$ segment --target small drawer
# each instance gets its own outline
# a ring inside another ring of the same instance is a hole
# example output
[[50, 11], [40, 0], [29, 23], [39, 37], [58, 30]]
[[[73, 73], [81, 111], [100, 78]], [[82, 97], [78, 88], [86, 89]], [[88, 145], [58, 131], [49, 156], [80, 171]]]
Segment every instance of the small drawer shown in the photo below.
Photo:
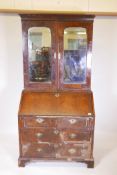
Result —
[[21, 142], [24, 143], [29, 142], [33, 142], [38, 143], [43, 142], [56, 143], [61, 142], [60, 131], [56, 129], [44, 128], [35, 128], [37, 129], [31, 128], [27, 128], [29, 129], [22, 129], [21, 132]]
[[72, 143], [74, 144], [66, 143], [68, 144], [63, 144], [57, 148], [56, 149], [56, 158], [60, 159], [65, 158], [69, 160], [71, 158], [75, 158], [80, 159], [89, 158], [91, 153], [90, 149], [91, 145], [87, 143], [88, 144], [82, 144]]
[[91, 136], [90, 131], [85, 131], [71, 130], [66, 130], [62, 131], [62, 136], [63, 134], [64, 141], [73, 142], [73, 141], [77, 142], [80, 141], [81, 142], [86, 141], [90, 141]]
[[88, 127], [88, 120], [89, 122], [88, 118], [84, 118], [76, 117], [78, 118], [72, 117], [68, 117], [64, 118], [59, 118], [57, 126], [62, 129], [63, 128], [70, 128], [79, 129], [83, 129]]
[[38, 116], [33, 116], [35, 117], [25, 117], [24, 120], [25, 127], [55, 127], [56, 125], [56, 120], [53, 118], [42, 117]]
[[55, 154], [54, 145], [52, 144], [43, 144], [45, 143], [40, 144], [36, 144], [26, 143], [27, 144], [22, 144], [22, 156], [32, 158], [50, 158], [48, 157], [53, 158], [55, 158]]

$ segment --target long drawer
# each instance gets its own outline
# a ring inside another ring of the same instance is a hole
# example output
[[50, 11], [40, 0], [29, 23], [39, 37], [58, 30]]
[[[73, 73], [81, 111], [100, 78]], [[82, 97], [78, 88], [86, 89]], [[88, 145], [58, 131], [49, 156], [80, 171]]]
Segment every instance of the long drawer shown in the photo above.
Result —
[[22, 145], [22, 156], [32, 158], [48, 158], [65, 159], [74, 159], [72, 158], [82, 159], [86, 158], [87, 160], [90, 156], [90, 154], [91, 144], [86, 143], [84, 144], [73, 143], [65, 144], [49, 144], [45, 143], [37, 144], [33, 144], [27, 143]]
[[92, 117], [76, 117], [72, 116], [74, 117], [68, 116], [64, 117], [58, 116], [48, 116], [50, 117], [44, 116], [31, 116], [27, 117], [23, 117], [24, 123], [24, 127], [30, 128], [35, 127], [51, 127], [63, 129], [64, 128], [70, 128], [79, 129], [92, 128], [94, 125], [94, 118]]
[[20, 132], [21, 138], [20, 136], [21, 140], [21, 143], [33, 142], [37, 143], [41, 142], [56, 143], [60, 143], [65, 141], [68, 142], [75, 142], [79, 141], [81, 142], [86, 141], [90, 141], [91, 135], [91, 131], [87, 130], [83, 131], [71, 129], [69, 130], [70, 129], [65, 129], [61, 130], [50, 128], [29, 128], [27, 129], [21, 129]]

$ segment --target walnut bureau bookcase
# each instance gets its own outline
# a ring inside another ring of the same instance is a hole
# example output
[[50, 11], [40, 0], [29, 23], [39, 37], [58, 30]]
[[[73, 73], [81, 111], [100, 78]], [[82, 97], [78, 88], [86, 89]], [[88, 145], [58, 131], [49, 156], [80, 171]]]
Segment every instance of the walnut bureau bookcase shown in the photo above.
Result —
[[21, 17], [22, 24], [23, 42], [24, 84], [24, 89], [22, 93], [19, 109], [18, 117], [19, 131], [19, 151], [20, 153], [18, 162], [21, 167], [25, 166], [29, 161], [73, 161], [86, 163], [88, 168], [94, 168], [93, 148], [94, 134], [95, 115], [93, 99], [93, 94], [91, 90], [91, 60], [92, 44], [93, 22], [94, 16], [90, 15], [78, 15], [36, 14], [22, 14]]

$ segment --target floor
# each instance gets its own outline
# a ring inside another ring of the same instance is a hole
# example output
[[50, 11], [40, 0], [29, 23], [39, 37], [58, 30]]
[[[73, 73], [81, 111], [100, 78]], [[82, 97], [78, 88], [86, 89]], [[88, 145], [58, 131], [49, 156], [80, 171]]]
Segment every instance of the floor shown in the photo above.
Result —
[[101, 133], [95, 133], [95, 143], [94, 147], [95, 167], [94, 169], [87, 169], [85, 164], [78, 163], [52, 162], [44, 162], [32, 163], [28, 164], [25, 168], [20, 168], [17, 166], [18, 152], [18, 136], [13, 134], [0, 134], [0, 174], [3, 175], [32, 175], [36, 174], [45, 175], [92, 175], [117, 175], [117, 134], [109, 133], [105, 133], [99, 132]]

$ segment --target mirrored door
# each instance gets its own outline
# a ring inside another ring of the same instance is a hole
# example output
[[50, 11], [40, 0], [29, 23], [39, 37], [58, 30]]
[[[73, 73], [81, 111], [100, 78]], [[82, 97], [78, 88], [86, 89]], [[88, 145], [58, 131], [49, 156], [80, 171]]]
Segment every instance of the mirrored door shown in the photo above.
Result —
[[51, 74], [52, 70], [52, 53], [51, 48], [52, 50], [51, 35], [51, 30], [47, 27], [31, 27], [33, 28], [29, 28], [28, 33], [28, 52], [29, 58], [28, 56], [29, 66], [29, 74], [30, 82], [38, 82], [51, 83], [52, 79]]
[[64, 84], [82, 84], [86, 83], [86, 69], [87, 63], [86, 65], [87, 59], [87, 37], [86, 28], [78, 27], [69, 27], [64, 29], [64, 54], [63, 61], [64, 65], [63, 76], [63, 80]]
[[57, 66], [57, 61], [55, 53], [56, 53], [56, 33], [54, 21], [52, 24], [51, 22], [49, 23], [45, 21], [43, 22], [36, 21], [32, 21], [31, 24], [29, 22], [26, 26], [26, 22], [24, 26], [23, 26], [25, 29], [25, 33], [24, 34], [26, 39], [25, 48], [24, 50], [27, 50], [27, 56], [25, 51], [24, 56], [24, 64], [25, 70], [24, 68], [25, 74], [25, 86], [26, 88], [42, 90], [43, 91], [48, 91], [55, 90], [57, 86], [57, 71], [55, 71]]
[[63, 37], [60, 37], [59, 44], [59, 51], [60, 57], [59, 62], [59, 66], [60, 74], [59, 72], [60, 89], [77, 89], [90, 86], [90, 67], [88, 70], [88, 65], [89, 67], [91, 66], [87, 64], [90, 62], [90, 53], [89, 55], [90, 47], [90, 39], [88, 36], [89, 31], [89, 27], [86, 26], [88, 25], [80, 25], [80, 23], [73, 22], [71, 23], [67, 23], [67, 21], [64, 25], [62, 22], [61, 26], [61, 30], [60, 35]]

